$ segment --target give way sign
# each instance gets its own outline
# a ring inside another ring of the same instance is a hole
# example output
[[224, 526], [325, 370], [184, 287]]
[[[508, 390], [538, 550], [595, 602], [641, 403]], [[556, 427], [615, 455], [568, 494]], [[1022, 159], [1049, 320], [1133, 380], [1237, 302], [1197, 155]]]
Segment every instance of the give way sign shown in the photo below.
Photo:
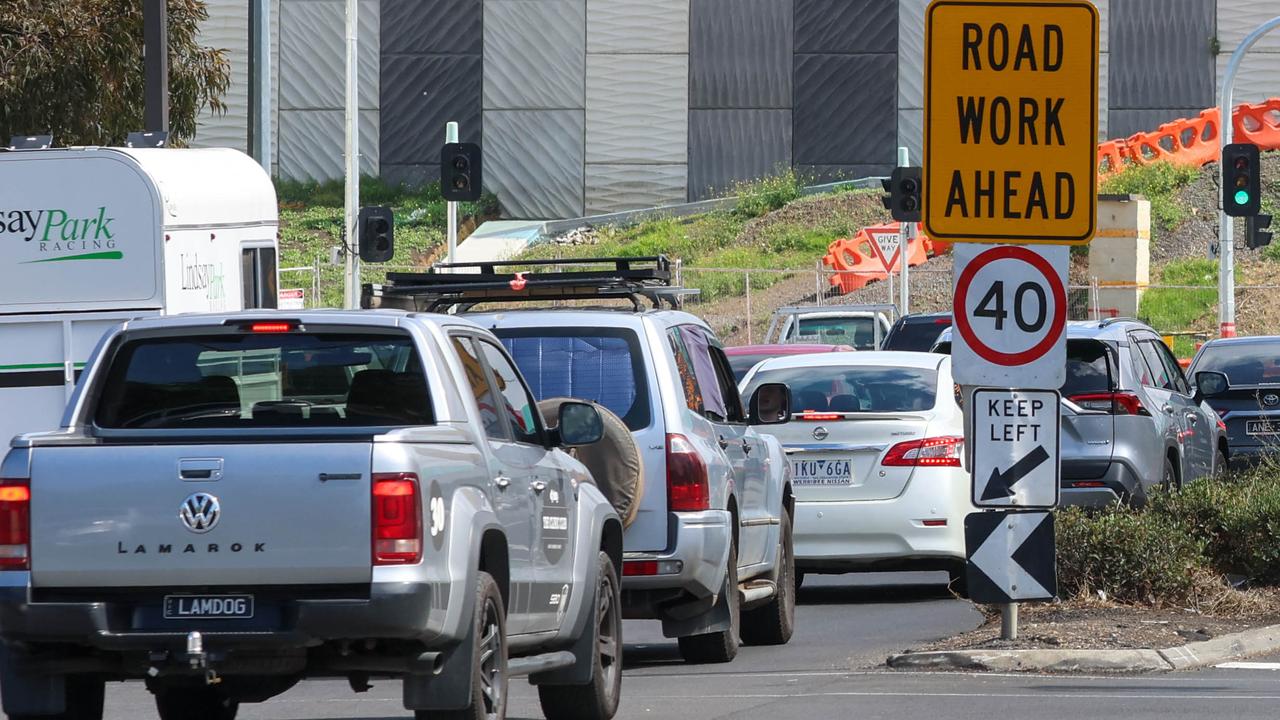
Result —
[[1065, 247], [958, 244], [953, 247], [955, 262], [954, 313], [952, 340], [953, 374], [959, 384], [1026, 389], [1059, 389], [1065, 380], [1065, 331], [1068, 312], [1066, 286], [1069, 249]]
[[896, 228], [882, 229], [868, 229], [868, 233], [873, 241], [871, 245], [879, 260], [883, 265], [886, 272], [895, 272], [903, 243], [903, 230]]

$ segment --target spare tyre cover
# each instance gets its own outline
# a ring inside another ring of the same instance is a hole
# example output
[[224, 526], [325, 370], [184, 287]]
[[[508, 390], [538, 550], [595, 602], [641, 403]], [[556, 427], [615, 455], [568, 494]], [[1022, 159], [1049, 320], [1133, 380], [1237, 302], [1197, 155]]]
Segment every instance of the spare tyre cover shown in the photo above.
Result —
[[561, 405], [568, 401], [587, 402], [598, 410], [603, 420], [604, 432], [602, 440], [592, 445], [573, 448], [569, 452], [586, 466], [603, 495], [608, 499], [622, 520], [624, 528], [631, 526], [639, 510], [644, 490], [644, 472], [641, 452], [631, 432], [620, 417], [600, 404], [569, 398], [550, 398], [539, 402], [539, 408], [550, 427], [555, 427]]

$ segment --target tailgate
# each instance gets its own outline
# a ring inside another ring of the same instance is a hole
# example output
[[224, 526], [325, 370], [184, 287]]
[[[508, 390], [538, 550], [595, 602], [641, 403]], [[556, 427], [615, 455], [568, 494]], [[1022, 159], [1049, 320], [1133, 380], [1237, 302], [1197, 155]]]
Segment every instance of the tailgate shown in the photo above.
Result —
[[[369, 583], [371, 578], [370, 503], [371, 444], [367, 441], [295, 444], [159, 445], [40, 448], [32, 457], [32, 577], [36, 587], [184, 587]], [[205, 526], [196, 520], [202, 509]], [[321, 481], [321, 474], [340, 478]]]

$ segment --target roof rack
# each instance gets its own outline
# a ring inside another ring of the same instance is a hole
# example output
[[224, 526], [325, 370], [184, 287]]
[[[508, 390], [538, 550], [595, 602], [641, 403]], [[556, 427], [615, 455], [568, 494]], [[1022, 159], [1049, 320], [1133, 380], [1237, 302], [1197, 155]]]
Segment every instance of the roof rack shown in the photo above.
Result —
[[[480, 303], [509, 303], [604, 299], [629, 299], [637, 312], [643, 311], [646, 298], [658, 310], [665, 304], [679, 310], [685, 297], [699, 294], [699, 290], [674, 286], [670, 260], [664, 255], [647, 257], [625, 257], [502, 261], [438, 264], [425, 273], [388, 273], [386, 283], [363, 285], [362, 308], [386, 307], [430, 312], [465, 311]], [[566, 267], [594, 267], [590, 269], [565, 270]], [[552, 268], [550, 272], [538, 272], [538, 268]]]

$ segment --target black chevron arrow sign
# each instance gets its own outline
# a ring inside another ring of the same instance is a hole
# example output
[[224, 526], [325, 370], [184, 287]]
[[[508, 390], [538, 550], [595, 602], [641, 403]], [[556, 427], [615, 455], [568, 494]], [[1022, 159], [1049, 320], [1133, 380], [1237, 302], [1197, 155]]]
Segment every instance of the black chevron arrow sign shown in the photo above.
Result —
[[985, 501], [1001, 498], [1014, 497], [1014, 486], [1043, 463], [1052, 458], [1044, 446], [1038, 446], [1003, 472], [995, 468], [983, 491], [981, 499]]
[[973, 602], [994, 604], [1052, 599], [1056, 593], [1056, 556], [1053, 515], [1048, 512], [998, 511], [974, 513], [967, 516], [965, 522], [968, 591]]

